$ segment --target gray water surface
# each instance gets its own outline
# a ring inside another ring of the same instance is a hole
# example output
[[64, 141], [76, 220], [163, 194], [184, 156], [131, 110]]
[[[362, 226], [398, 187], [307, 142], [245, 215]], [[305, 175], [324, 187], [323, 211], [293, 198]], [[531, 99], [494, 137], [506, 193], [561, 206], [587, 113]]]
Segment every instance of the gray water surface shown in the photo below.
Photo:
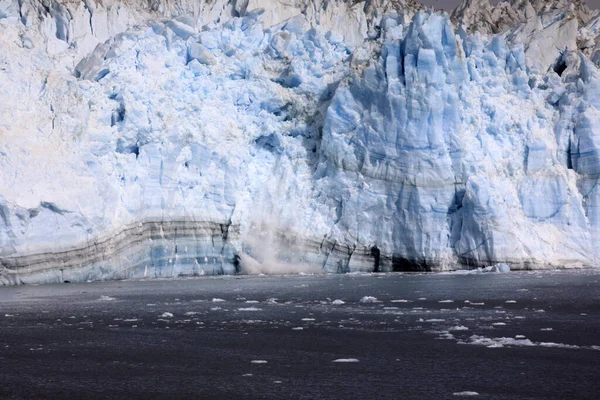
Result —
[[455, 394], [475, 391], [481, 399], [600, 399], [600, 270], [527, 272], [503, 274], [364, 274], [305, 276], [232, 276], [174, 280], [129, 281], [0, 288], [0, 398], [116, 398], [428, 399], [463, 398]]

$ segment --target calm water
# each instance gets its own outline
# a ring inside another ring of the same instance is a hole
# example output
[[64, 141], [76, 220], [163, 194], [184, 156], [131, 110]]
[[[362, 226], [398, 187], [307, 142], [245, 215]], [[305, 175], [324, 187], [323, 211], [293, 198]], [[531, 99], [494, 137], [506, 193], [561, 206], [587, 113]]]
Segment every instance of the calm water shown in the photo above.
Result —
[[[395, 274], [379, 275], [275, 276], [232, 277], [10, 287], [0, 289], [0, 398], [158, 398], [429, 399], [460, 398], [455, 393], [476, 392], [481, 399], [600, 399], [600, 271], [459, 275], [446, 274], [428, 275]], [[354, 362], [332, 362], [343, 358]]]

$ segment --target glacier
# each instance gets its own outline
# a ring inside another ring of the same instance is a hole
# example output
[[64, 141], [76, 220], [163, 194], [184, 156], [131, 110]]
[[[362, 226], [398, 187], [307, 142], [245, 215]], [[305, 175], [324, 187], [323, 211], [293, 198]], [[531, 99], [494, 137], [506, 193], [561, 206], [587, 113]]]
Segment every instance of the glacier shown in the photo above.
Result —
[[600, 12], [591, 12], [583, 1], [511, 0], [493, 6], [486, 0], [465, 0], [451, 15], [425, 7], [413, 0], [324, 1], [192, 0], [0, 0], [0, 284], [38, 283], [254, 272], [440, 271], [507, 264], [512, 269], [600, 267], [600, 109]]

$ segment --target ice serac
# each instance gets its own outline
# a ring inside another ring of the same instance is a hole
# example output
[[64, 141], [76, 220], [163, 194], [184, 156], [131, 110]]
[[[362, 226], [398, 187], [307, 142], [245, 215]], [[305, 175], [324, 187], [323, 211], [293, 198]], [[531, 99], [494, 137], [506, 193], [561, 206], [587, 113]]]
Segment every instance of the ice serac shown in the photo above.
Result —
[[448, 213], [462, 187], [455, 177], [460, 167], [456, 157], [460, 118], [457, 91], [468, 77], [467, 67], [448, 18], [440, 14], [419, 14], [406, 29], [393, 17], [384, 21], [384, 41], [377, 58], [367, 57], [354, 60], [352, 76], [339, 87], [328, 111], [323, 132], [320, 163], [316, 173], [317, 183], [328, 196], [325, 209], [335, 210], [335, 225], [344, 239], [374, 244], [385, 255], [393, 255], [380, 260], [389, 268], [426, 269], [450, 259], [448, 236]]
[[451, 19], [447, 14], [424, 9], [415, 1], [263, 1], [259, 0], [173, 1], [27, 1], [0, 0], [0, 283], [7, 284], [253, 272], [437, 270], [507, 264], [512, 268], [599, 267], [600, 213], [600, 140], [598, 18], [581, 2], [517, 0], [492, 6], [483, 0], [464, 2]]
[[[575, 150], [585, 142], [586, 165], [592, 165], [597, 152], [591, 133], [597, 125], [593, 117], [595, 108], [579, 98], [589, 96], [597, 70], [585, 57], [564, 51], [564, 70], [539, 74], [540, 59], [534, 59], [536, 69], [530, 67], [528, 51], [521, 46], [510, 47], [503, 35], [481, 40], [476, 36], [455, 36], [446, 16], [420, 14], [403, 30], [393, 21], [384, 25], [385, 37], [379, 58], [367, 64], [339, 88], [329, 109], [325, 125], [319, 179], [329, 194], [328, 209], [338, 203], [339, 232], [347, 239], [387, 245], [381, 254], [392, 254], [391, 263], [394, 269], [446, 268], [456, 263], [479, 266], [502, 261], [521, 268], [574, 265], [596, 265], [598, 255], [593, 217], [595, 208], [595, 178], [586, 177], [573, 154], [582, 154]], [[573, 110], [586, 110], [582, 116]]]
[[498, 2], [493, 7], [490, 0], [463, 0], [451, 15], [452, 21], [471, 32], [494, 33], [505, 32], [524, 22], [536, 21], [548, 14], [554, 14], [558, 13], [567, 14], [575, 18], [581, 26], [591, 17], [591, 12], [584, 0], [511, 0]]

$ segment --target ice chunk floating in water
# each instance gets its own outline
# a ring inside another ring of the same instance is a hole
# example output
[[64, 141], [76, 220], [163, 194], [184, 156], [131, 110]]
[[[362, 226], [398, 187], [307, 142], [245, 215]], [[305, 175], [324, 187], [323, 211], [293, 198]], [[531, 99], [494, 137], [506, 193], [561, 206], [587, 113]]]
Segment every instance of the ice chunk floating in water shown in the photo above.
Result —
[[366, 304], [375, 303], [379, 302], [378, 299], [372, 296], [364, 296], [358, 301], [361, 303]]
[[465, 28], [457, 29], [448, 14], [421, 9], [416, 2], [383, 0], [363, 8], [346, 1], [260, 2], [215, 1], [209, 6], [202, 2], [156, 0], [150, 8], [135, 2], [122, 2], [117, 14], [108, 2], [57, 0], [60, 14], [37, 2], [26, 2], [26, 13], [17, 6], [0, 6], [1, 86], [0, 101], [0, 284], [12, 284], [247, 273], [296, 273], [378, 271], [432, 271], [478, 267], [503, 272], [513, 269], [600, 266], [600, 184], [600, 92], [597, 20], [584, 6], [556, 0], [546, 8], [541, 1], [509, 15], [500, 8], [483, 19], [469, 0], [452, 17]]

